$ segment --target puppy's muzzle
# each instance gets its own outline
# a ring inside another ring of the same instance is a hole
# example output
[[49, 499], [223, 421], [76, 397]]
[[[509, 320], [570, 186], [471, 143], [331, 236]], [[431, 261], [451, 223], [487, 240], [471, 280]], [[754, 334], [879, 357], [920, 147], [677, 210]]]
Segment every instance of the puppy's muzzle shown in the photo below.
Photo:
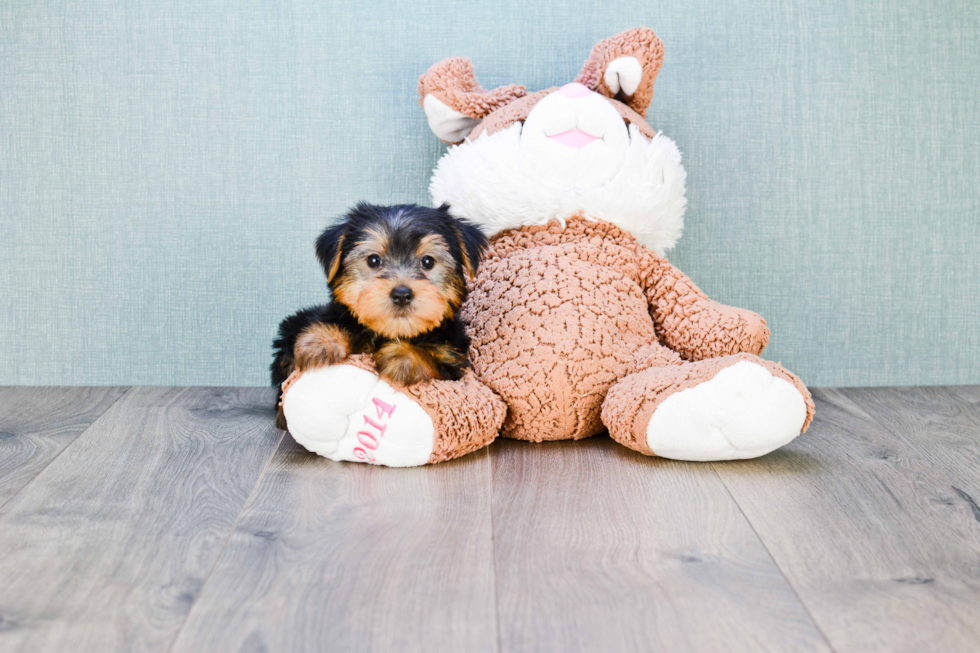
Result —
[[390, 297], [393, 303], [400, 307], [404, 307], [411, 303], [414, 297], [413, 291], [408, 286], [400, 285], [391, 290]]

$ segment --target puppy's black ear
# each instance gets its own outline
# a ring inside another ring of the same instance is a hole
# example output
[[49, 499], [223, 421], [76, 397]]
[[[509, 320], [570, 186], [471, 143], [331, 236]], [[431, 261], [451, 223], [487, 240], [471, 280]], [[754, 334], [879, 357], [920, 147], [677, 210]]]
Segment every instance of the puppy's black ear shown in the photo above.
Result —
[[[481, 258], [488, 245], [488, 240], [482, 231], [476, 226], [463, 219], [453, 218], [453, 227], [458, 239], [461, 250], [463, 266], [471, 278], [475, 278]], [[438, 209], [448, 214], [450, 208], [449, 204], [443, 204]]]
[[348, 224], [343, 222], [325, 230], [316, 240], [315, 248], [317, 257], [326, 274], [328, 284], [332, 283], [340, 268], [344, 243], [347, 233]]

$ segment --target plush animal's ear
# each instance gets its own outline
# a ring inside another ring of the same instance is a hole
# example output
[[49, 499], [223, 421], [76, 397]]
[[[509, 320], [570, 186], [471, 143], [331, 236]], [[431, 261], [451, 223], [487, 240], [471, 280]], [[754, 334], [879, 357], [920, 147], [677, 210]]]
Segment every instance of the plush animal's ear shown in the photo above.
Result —
[[612, 38], [602, 41], [595, 46], [576, 80], [591, 89], [612, 98], [622, 101], [644, 117], [654, 94], [654, 83], [663, 63], [664, 47], [662, 42], [653, 31], [647, 28], [635, 28], [624, 32]]
[[348, 226], [346, 222], [342, 222], [323, 231], [316, 241], [315, 248], [317, 257], [327, 277], [328, 284], [332, 283], [339, 270]]
[[526, 94], [526, 87], [512, 84], [487, 91], [477, 83], [472, 62], [467, 58], [457, 57], [446, 59], [430, 67], [420, 78], [418, 84], [418, 93], [430, 127], [437, 137], [448, 143], [457, 143], [463, 141], [481, 119], [496, 109]]
[[[453, 218], [453, 228], [456, 234], [461, 251], [463, 266], [471, 278], [475, 278], [481, 258], [488, 245], [488, 240], [484, 233], [476, 226], [464, 219]], [[450, 204], [444, 203], [438, 209], [448, 215], [450, 210]]]

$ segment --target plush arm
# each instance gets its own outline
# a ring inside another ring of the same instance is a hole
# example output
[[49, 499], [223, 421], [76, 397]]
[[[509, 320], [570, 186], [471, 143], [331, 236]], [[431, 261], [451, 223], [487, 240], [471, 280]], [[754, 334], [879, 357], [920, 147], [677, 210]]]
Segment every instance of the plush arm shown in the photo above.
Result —
[[767, 344], [770, 332], [764, 319], [753, 311], [724, 305], [710, 299], [685, 275], [663, 258], [641, 245], [637, 251], [641, 282], [660, 341], [689, 361], [740, 353], [760, 354]]

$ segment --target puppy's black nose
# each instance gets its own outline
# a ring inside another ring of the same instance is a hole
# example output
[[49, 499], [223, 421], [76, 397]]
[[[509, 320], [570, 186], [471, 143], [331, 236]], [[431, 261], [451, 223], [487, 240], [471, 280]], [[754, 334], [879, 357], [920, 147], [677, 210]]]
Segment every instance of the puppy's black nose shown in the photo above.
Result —
[[393, 289], [390, 294], [392, 301], [399, 306], [406, 306], [411, 302], [414, 296], [412, 290], [406, 286], [402, 285]]

